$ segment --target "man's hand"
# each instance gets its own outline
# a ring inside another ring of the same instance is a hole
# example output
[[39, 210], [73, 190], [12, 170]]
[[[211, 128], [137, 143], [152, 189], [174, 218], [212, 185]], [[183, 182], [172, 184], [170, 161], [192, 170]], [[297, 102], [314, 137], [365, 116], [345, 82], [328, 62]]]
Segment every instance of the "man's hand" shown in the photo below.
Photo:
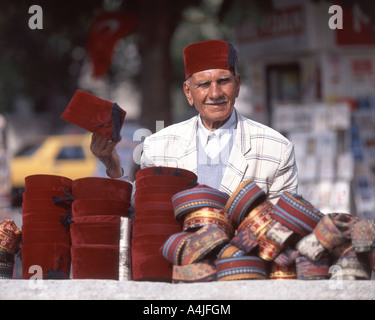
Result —
[[120, 178], [123, 174], [123, 170], [121, 166], [121, 160], [115, 148], [118, 142], [112, 141], [94, 133], [92, 136], [90, 147], [91, 152], [103, 163], [106, 168], [106, 172], [109, 177], [114, 178]]

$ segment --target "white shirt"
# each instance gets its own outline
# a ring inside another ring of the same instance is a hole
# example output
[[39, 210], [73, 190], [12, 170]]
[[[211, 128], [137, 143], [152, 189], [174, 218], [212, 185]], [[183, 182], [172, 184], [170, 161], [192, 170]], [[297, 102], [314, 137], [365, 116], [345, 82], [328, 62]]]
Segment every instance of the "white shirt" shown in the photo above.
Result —
[[226, 123], [222, 127], [215, 129], [210, 130], [204, 127], [200, 115], [198, 118], [198, 128], [197, 132], [199, 140], [201, 143], [205, 151], [211, 158], [215, 158], [227, 145], [231, 137], [236, 126], [237, 121], [235, 111], [233, 110], [232, 114]]

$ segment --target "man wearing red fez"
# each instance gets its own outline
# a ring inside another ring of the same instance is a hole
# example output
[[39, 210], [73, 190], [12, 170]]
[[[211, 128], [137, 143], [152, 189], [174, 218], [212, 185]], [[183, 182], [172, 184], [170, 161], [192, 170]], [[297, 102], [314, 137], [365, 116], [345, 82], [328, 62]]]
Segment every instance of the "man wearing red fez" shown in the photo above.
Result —
[[[169, 126], [146, 138], [144, 142], [143, 151], [141, 159], [141, 168], [153, 166], [166, 166], [187, 169], [197, 174], [199, 183], [218, 189], [231, 195], [242, 182], [251, 179], [266, 192], [270, 200], [275, 203], [284, 191], [297, 192], [297, 171], [293, 144], [278, 132], [264, 125], [246, 118], [237, 112], [235, 108], [235, 101], [239, 94], [241, 79], [240, 75], [236, 73], [236, 66], [238, 62], [237, 53], [233, 45], [225, 41], [211, 40], [191, 44], [184, 49], [185, 81], [183, 85], [184, 92], [190, 106], [195, 107], [199, 114], [189, 120]], [[115, 148], [117, 142], [111, 141], [94, 134], [92, 139], [91, 150], [106, 165], [108, 177], [119, 178], [123, 175], [119, 157]]]

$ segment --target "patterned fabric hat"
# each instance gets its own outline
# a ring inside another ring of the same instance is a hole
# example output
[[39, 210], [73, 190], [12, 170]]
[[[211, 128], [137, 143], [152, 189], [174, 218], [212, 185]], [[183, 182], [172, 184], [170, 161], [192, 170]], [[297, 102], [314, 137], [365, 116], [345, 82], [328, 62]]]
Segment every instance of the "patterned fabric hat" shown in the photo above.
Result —
[[245, 256], [236, 257], [221, 259], [217, 259], [215, 262], [217, 273], [217, 280], [220, 281], [236, 280], [257, 279], [267, 279], [266, 265], [264, 261], [258, 257], [245, 255]]
[[279, 222], [275, 220], [273, 220], [267, 227], [266, 234], [265, 232], [266, 237], [282, 246], [287, 247], [285, 246], [291, 245], [295, 238], [295, 233], [288, 228], [283, 225]]
[[192, 233], [188, 232], [182, 232], [171, 235], [168, 239], [160, 249], [161, 254], [169, 261], [175, 265], [180, 265], [181, 263], [181, 255], [186, 242], [192, 235]]
[[241, 232], [244, 228], [248, 228], [253, 234], [256, 238], [261, 237], [267, 230], [268, 225], [272, 222], [273, 205], [270, 201], [266, 200], [264, 202], [254, 208], [241, 223], [238, 228], [238, 232]]
[[203, 261], [196, 263], [183, 266], [175, 265], [174, 264], [173, 268], [172, 283], [182, 283], [205, 282], [216, 281], [216, 270], [215, 266], [209, 263]]
[[204, 207], [193, 212], [186, 214], [183, 225], [183, 230], [187, 231], [196, 229], [206, 225], [215, 225], [225, 231], [229, 238], [232, 238], [234, 234], [234, 228], [231, 220], [229, 216], [225, 211], [218, 209], [210, 207]]
[[229, 243], [223, 247], [220, 251], [217, 256], [218, 259], [226, 258], [237, 257], [242, 256], [246, 254], [246, 252], [235, 246], [230, 243]]
[[301, 236], [305, 236], [313, 231], [313, 230], [317, 224], [323, 216], [323, 213], [322, 213], [310, 203], [301, 196], [296, 194], [292, 194], [288, 192], [284, 192], [278, 201], [274, 208], [273, 218], [281, 223], [287, 227], [291, 230], [301, 235]]
[[281, 266], [278, 264], [274, 262], [272, 262], [271, 266], [271, 270], [269, 276], [270, 280], [292, 280], [297, 279], [297, 275], [296, 268], [295, 264], [293, 263], [287, 266]]
[[326, 252], [326, 254], [322, 255], [319, 260], [313, 261], [307, 257], [302, 255], [298, 256], [296, 260], [296, 264], [297, 278], [300, 280], [318, 280], [327, 279], [329, 275], [329, 269], [330, 265], [329, 256]]
[[228, 200], [224, 209], [232, 218], [234, 225], [237, 226], [241, 224], [250, 212], [253, 209], [259, 204], [266, 200], [266, 194], [256, 183], [251, 180], [247, 180], [240, 184], [235, 191]]
[[281, 245], [270, 239], [264, 234], [259, 238], [258, 237], [259, 249], [259, 254], [258, 252], [259, 257], [266, 261], [271, 261], [275, 259], [284, 248], [285, 247]]
[[336, 272], [330, 279], [353, 280], [369, 280], [371, 276], [371, 267], [368, 260], [366, 256], [356, 252], [355, 249], [350, 240], [334, 248], [336, 255], [339, 255], [338, 259], [332, 264], [339, 268], [339, 272]]
[[259, 244], [256, 238], [250, 230], [249, 228], [244, 228], [233, 237], [230, 241], [231, 244], [239, 248], [245, 252], [247, 254], [251, 253], [253, 250], [257, 248]]
[[181, 265], [186, 265], [201, 261], [208, 257], [210, 255], [216, 255], [222, 248], [224, 246], [229, 243], [229, 239], [225, 232], [217, 226], [210, 225], [203, 227], [194, 233], [192, 235], [186, 242], [185, 246], [182, 253], [181, 261]]
[[314, 233], [311, 233], [300, 240], [296, 245], [296, 249], [298, 250], [300, 254], [305, 256], [314, 261], [318, 260], [326, 251], [326, 250], [322, 245], [317, 238]]
[[75, 93], [61, 116], [61, 119], [65, 120], [91, 132], [101, 135], [109, 140], [120, 141], [120, 131], [125, 119], [126, 113], [124, 110], [115, 103], [99, 98], [94, 95], [79, 89]]
[[177, 221], [183, 221], [185, 215], [192, 212], [205, 207], [210, 207], [218, 209], [223, 210], [227, 201], [229, 197], [227, 194], [218, 190], [205, 185], [198, 185], [196, 187], [176, 193], [172, 198], [175, 216]]
[[19, 251], [21, 242], [21, 232], [19, 228], [18, 228], [13, 220], [9, 219], [4, 219], [0, 224], [0, 252], [8, 252], [12, 254], [16, 254]]
[[371, 252], [375, 247], [375, 220], [365, 219], [367, 220], [362, 220], [356, 223], [352, 228], [351, 235], [352, 243], [356, 252]]
[[342, 213], [332, 213], [326, 215], [322, 218], [314, 229], [313, 233], [319, 241], [326, 249], [331, 250], [336, 246], [337, 246], [349, 239], [350, 239], [351, 235], [350, 235], [353, 224], [354, 225], [358, 218], [348, 214]]
[[296, 250], [289, 247], [284, 250], [274, 259], [274, 263], [275, 263], [283, 267], [285, 267], [295, 263], [296, 259], [299, 255], [299, 252]]

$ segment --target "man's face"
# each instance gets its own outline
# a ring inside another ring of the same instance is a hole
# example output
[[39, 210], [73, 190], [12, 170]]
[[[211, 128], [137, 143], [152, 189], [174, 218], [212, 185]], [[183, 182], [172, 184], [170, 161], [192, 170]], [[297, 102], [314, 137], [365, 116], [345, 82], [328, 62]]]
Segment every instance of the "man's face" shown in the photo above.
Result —
[[235, 76], [230, 71], [223, 69], [212, 69], [195, 73], [191, 76], [190, 81], [185, 81], [183, 86], [185, 94], [190, 105], [195, 107], [200, 113], [204, 126], [209, 129], [217, 128], [224, 124], [229, 118], [233, 111], [235, 100], [238, 96], [240, 87], [241, 80], [239, 75]]

